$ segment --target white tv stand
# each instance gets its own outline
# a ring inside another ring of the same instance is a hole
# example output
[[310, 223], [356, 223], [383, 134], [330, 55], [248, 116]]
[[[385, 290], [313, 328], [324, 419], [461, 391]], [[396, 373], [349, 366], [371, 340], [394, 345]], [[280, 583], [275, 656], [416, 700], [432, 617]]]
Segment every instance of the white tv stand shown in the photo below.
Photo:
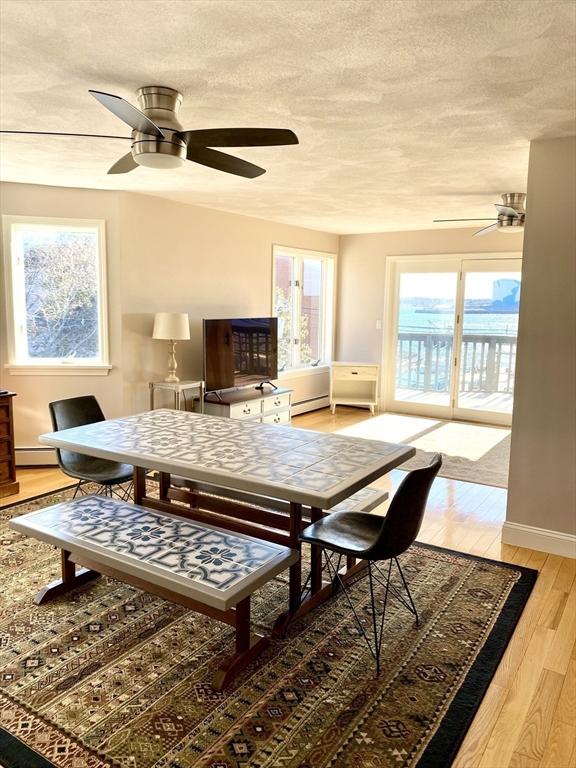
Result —
[[263, 390], [256, 389], [251, 387], [223, 390], [207, 393], [204, 399], [204, 413], [219, 416], [261, 423], [280, 424], [289, 424], [291, 420], [291, 390], [283, 388], [272, 389], [265, 386]]

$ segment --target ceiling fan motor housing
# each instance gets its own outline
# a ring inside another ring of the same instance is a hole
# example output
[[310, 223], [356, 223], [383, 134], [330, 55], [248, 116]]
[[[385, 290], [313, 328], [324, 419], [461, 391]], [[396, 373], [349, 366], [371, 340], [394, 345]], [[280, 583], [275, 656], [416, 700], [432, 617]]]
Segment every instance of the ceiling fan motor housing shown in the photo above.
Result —
[[179, 167], [186, 161], [187, 146], [177, 133], [183, 130], [177, 116], [183, 98], [181, 93], [171, 88], [160, 86], [147, 86], [139, 89], [137, 95], [139, 106], [143, 113], [159, 127], [164, 134], [163, 138], [153, 136], [134, 130], [132, 134], [132, 152], [135, 162], [140, 165], [156, 168], [174, 168]]
[[524, 227], [525, 219], [525, 207], [526, 193], [505, 193], [501, 195], [503, 204], [512, 208], [520, 215], [517, 217], [500, 213], [498, 217], [498, 231], [505, 233], [513, 233]]
[[519, 213], [524, 213], [525, 211], [524, 205], [525, 207], [526, 193], [503, 193], [502, 196], [503, 204], [513, 208]]

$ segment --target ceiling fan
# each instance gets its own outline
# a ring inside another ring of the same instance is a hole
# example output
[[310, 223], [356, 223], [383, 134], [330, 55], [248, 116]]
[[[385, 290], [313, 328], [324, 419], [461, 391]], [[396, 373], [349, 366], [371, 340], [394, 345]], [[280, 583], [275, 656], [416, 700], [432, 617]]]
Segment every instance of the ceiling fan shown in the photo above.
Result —
[[187, 160], [225, 172], [252, 179], [265, 173], [265, 169], [234, 156], [214, 150], [210, 147], [247, 147], [298, 144], [298, 137], [289, 129], [249, 128], [230, 128], [183, 130], [177, 116], [183, 97], [177, 90], [162, 86], [146, 86], [136, 91], [140, 110], [121, 97], [96, 90], [89, 90], [90, 94], [115, 115], [133, 129], [131, 137], [94, 134], [60, 133], [36, 131], [0, 131], [0, 133], [88, 137], [121, 139], [131, 141], [131, 151], [124, 155], [108, 170], [108, 174], [128, 173], [140, 165], [158, 169], [179, 167]]
[[498, 212], [497, 218], [492, 218], [441, 220], [434, 220], [435, 223], [440, 222], [473, 221], [494, 221], [495, 223], [485, 227], [474, 233], [474, 236], [482, 236], [494, 231], [508, 232], [517, 232], [522, 230], [524, 226], [526, 214], [525, 207], [526, 193], [504, 193], [501, 197], [504, 204], [494, 204]]

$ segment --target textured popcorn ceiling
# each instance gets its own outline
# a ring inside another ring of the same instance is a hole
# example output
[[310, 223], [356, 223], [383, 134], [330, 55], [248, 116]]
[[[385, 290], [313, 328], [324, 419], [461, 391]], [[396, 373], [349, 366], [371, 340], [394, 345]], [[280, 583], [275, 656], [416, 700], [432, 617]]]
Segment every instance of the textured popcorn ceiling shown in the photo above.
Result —
[[263, 126], [292, 128], [300, 138], [300, 146], [238, 150], [237, 154], [269, 169], [262, 178], [245, 180], [188, 163], [182, 169], [158, 171], [141, 168], [123, 176], [107, 176], [106, 171], [128, 148], [123, 141], [48, 137], [1, 137], [2, 179], [9, 181], [144, 192], [215, 208], [341, 233], [429, 228], [434, 217], [493, 216], [491, 205], [502, 191], [525, 191], [529, 140], [574, 134], [574, 44], [576, 3], [555, 0], [208, 0], [1, 0], [1, 128], [123, 134], [130, 132], [87, 93], [88, 87], [115, 93], [135, 102], [135, 89], [148, 84], [169, 85], [185, 94], [180, 116], [184, 127]]

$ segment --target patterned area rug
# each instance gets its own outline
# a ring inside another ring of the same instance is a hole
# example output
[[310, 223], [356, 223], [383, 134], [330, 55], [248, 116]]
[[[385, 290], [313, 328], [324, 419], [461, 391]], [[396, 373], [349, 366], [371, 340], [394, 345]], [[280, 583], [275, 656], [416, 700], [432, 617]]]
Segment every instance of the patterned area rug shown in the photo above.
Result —
[[[5, 526], [10, 517], [70, 498], [71, 491], [64, 491], [0, 510], [0, 568], [3, 588], [0, 600], [0, 763], [9, 768], [254, 768], [448, 768], [482, 698], [532, 589], [537, 572], [416, 544], [401, 560], [422, 618], [419, 629], [403, 606], [392, 601], [387, 612], [381, 674], [377, 680], [372, 658], [356, 628], [344, 596], [337, 597], [293, 626], [285, 640], [278, 640], [224, 693], [215, 692], [209, 683], [216, 659], [234, 645], [231, 628], [104, 577], [43, 607], [31, 603], [36, 590], [58, 576], [58, 554], [52, 547], [23, 537]], [[269, 627], [288, 599], [286, 578], [279, 577], [256, 594], [254, 616], [261, 628]], [[369, 622], [367, 579], [359, 579], [353, 587], [363, 621]]]

